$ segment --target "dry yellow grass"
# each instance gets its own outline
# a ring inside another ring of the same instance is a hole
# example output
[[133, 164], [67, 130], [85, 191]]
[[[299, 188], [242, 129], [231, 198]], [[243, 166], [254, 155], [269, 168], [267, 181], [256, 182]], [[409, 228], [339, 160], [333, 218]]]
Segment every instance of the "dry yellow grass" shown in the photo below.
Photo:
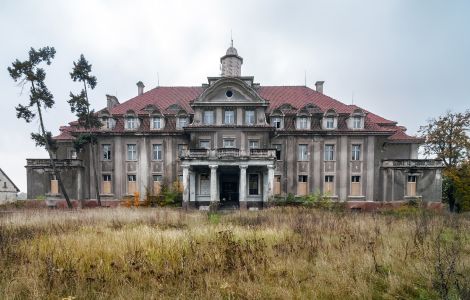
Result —
[[323, 299], [430, 299], [436, 298], [463, 299], [470, 296], [470, 221], [468, 216], [435, 215], [419, 211], [407, 211], [392, 215], [338, 213], [299, 208], [278, 208], [255, 212], [236, 212], [229, 214], [186, 213], [178, 210], [141, 208], [137, 209], [100, 209], [69, 212], [63, 211], [22, 211], [0, 215], [0, 299], [59, 299], [71, 296], [77, 299], [158, 299], [164, 298], [229, 299], [300, 298]]

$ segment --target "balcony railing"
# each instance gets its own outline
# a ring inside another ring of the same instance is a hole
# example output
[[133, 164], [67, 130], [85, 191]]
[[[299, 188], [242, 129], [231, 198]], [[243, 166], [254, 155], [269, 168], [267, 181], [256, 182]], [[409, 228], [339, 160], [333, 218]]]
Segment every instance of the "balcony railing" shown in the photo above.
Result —
[[[79, 167], [83, 166], [83, 164], [82, 160], [78, 159], [54, 159], [54, 161], [57, 167]], [[27, 159], [27, 166], [30, 167], [49, 167], [50, 165], [50, 160], [48, 159]]]
[[443, 167], [443, 164], [441, 160], [429, 159], [398, 159], [394, 160], [383, 160], [382, 163], [382, 167], [408, 168], [436, 168]]
[[274, 159], [276, 156], [276, 149], [250, 149], [246, 151], [235, 148], [220, 148], [211, 150], [205, 149], [191, 149], [183, 150], [179, 158], [186, 159], [237, 159], [241, 158], [246, 159]]

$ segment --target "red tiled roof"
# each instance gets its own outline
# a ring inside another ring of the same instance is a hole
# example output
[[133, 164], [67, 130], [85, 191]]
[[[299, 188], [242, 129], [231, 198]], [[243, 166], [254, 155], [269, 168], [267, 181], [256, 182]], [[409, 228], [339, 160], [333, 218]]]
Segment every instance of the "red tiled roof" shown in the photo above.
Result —
[[54, 140], [74, 140], [75, 138], [71, 135], [70, 131], [72, 131], [75, 129], [70, 126], [61, 126], [60, 129], [60, 134], [56, 136], [53, 137]]
[[[260, 97], [268, 101], [269, 105], [267, 111], [268, 113], [285, 104], [289, 104], [294, 108], [289, 111], [294, 113], [308, 104], [312, 104], [319, 108], [319, 112], [325, 112], [330, 109], [334, 109], [339, 114], [350, 114], [359, 109], [363, 110], [366, 114], [364, 130], [378, 132], [390, 132], [389, 140], [400, 142], [422, 142], [422, 139], [409, 136], [398, 126], [396, 122], [386, 119], [361, 108], [355, 105], [348, 105], [305, 86], [260, 86], [255, 88]], [[168, 108], [172, 105], [177, 104], [189, 114], [193, 113], [190, 102], [198, 98], [203, 92], [205, 87], [157, 87], [118, 105], [109, 111], [113, 115], [123, 115], [132, 110], [138, 114], [148, 114], [144, 109], [149, 105], [155, 106], [164, 114], [175, 112]], [[61, 134], [55, 138], [61, 140], [73, 139], [69, 131], [81, 131], [77, 126], [79, 124], [75, 121], [70, 123], [71, 127], [65, 127], [61, 128]], [[118, 118], [114, 132], [124, 132], [124, 127], [123, 120]], [[149, 123], [144, 118], [144, 122], [137, 131], [149, 131]], [[348, 130], [346, 126], [342, 120], [338, 127], [340, 131]], [[170, 126], [171, 128], [166, 128], [165, 131], [172, 130], [174, 126]]]

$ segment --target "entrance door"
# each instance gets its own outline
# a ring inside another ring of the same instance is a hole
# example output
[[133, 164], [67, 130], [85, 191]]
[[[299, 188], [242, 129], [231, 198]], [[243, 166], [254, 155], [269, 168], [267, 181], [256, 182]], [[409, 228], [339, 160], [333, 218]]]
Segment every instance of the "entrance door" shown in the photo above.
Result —
[[238, 206], [239, 196], [239, 172], [238, 168], [221, 168], [220, 171], [219, 182], [220, 180], [220, 201], [221, 205], [226, 206]]

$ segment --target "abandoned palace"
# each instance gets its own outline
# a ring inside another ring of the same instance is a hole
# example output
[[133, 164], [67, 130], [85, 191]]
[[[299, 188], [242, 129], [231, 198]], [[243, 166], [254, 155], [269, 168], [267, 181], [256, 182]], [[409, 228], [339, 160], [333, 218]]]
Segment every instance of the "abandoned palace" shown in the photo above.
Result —
[[[98, 138], [95, 157], [101, 200], [120, 200], [137, 192], [143, 198], [147, 193], [158, 194], [163, 183], [179, 182], [183, 193], [183, 207], [190, 208], [206, 207], [213, 202], [242, 209], [256, 207], [260, 208], [276, 197], [297, 196], [318, 193], [339, 201], [393, 201], [417, 198], [432, 202], [441, 201], [441, 161], [418, 159], [418, 149], [423, 139], [407, 135], [406, 128], [355, 105], [344, 104], [324, 94], [323, 81], [317, 81], [314, 89], [304, 86], [266, 86], [255, 83], [253, 76], [243, 76], [241, 72], [243, 60], [232, 45], [221, 59], [221, 76], [207, 78], [207, 82], [200, 86], [158, 87], [145, 91], [143, 82], [137, 82], [137, 96], [122, 103], [114, 96], [107, 95], [107, 106], [97, 112], [104, 126], [95, 132]], [[84, 131], [76, 121], [60, 128], [60, 134], [54, 138], [57, 142], [56, 160], [69, 196], [73, 199], [92, 199], [96, 196], [93, 160], [88, 146], [76, 153], [73, 140]], [[47, 159], [27, 159], [27, 191], [29, 199], [44, 197], [59, 199], [63, 197]]]

